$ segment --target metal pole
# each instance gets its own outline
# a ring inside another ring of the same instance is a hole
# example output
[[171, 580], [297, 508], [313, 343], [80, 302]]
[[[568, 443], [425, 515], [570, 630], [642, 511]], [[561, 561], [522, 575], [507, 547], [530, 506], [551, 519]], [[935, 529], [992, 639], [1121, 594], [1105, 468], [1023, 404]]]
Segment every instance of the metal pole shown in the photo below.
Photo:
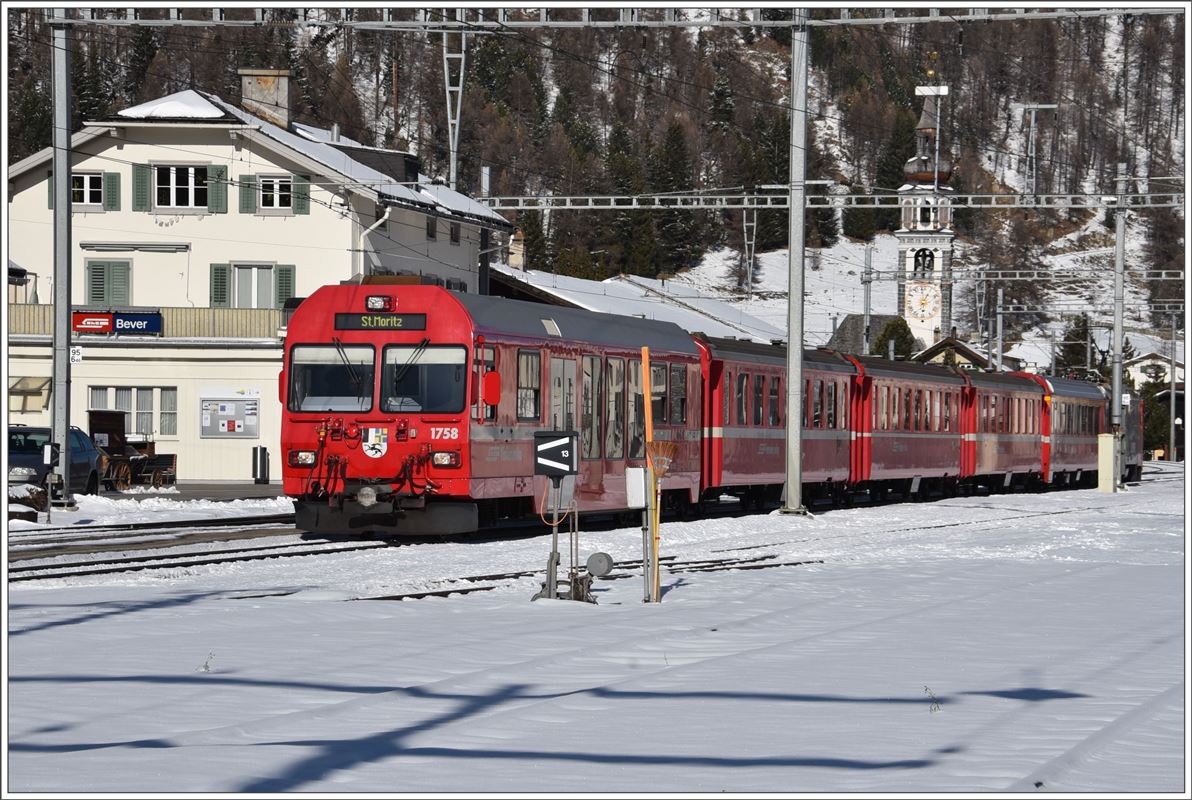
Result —
[[1113, 311], [1113, 342], [1111, 418], [1112, 428], [1115, 438], [1114, 454], [1113, 491], [1117, 491], [1120, 481], [1120, 449], [1122, 437], [1122, 359], [1124, 336], [1123, 321], [1125, 244], [1126, 220], [1125, 197], [1127, 183], [1125, 163], [1119, 162], [1117, 182], [1117, 202], [1115, 240], [1114, 300]]
[[997, 333], [996, 356], [996, 370], [1001, 373], [1003, 366], [1003, 325], [1004, 321], [1003, 316], [1003, 288], [998, 286], [997, 295]]
[[865, 264], [862, 277], [864, 301], [863, 337], [862, 355], [870, 355], [871, 296], [872, 272], [872, 245], [867, 244], [865, 250]]
[[1031, 122], [1030, 137], [1028, 147], [1029, 175], [1030, 185], [1029, 194], [1033, 197], [1036, 193], [1037, 180], [1036, 167], [1036, 145], [1035, 138], [1036, 116], [1036, 109], [1033, 105], [1030, 109]]
[[791, 78], [789, 206], [789, 257], [786, 438], [786, 492], [782, 513], [807, 513], [802, 501], [801, 429], [803, 416], [803, 371], [804, 216], [806, 165], [806, 123], [808, 50], [807, 46], [806, 9], [794, 9], [794, 25], [791, 30]]
[[1171, 317], [1171, 345], [1169, 387], [1169, 436], [1168, 461], [1176, 461], [1175, 419], [1176, 415], [1175, 393], [1176, 381], [1176, 325], [1177, 317], [1174, 313]]
[[[52, 354], [53, 440], [59, 447], [59, 462], [53, 471], [59, 476], [62, 502], [73, 502], [69, 481], [71, 448], [69, 442], [71, 386], [69, 351], [71, 330], [71, 255], [72, 233], [70, 178], [71, 167], [70, 148], [71, 125], [70, 98], [71, 53], [73, 33], [69, 24], [54, 24], [52, 30], [53, 112], [52, 155], [54, 209], [53, 213], [54, 227], [54, 320]], [[65, 18], [65, 8], [53, 11], [56, 17]], [[46, 501], [53, 502], [52, 494]]]

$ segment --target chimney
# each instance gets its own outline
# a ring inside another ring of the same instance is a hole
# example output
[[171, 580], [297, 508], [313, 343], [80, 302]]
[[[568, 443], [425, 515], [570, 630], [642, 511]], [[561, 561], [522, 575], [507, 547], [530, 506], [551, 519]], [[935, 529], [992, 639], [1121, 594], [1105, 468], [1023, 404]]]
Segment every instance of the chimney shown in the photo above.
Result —
[[242, 96], [241, 105], [243, 109], [268, 121], [284, 129], [289, 130], [291, 103], [290, 74], [288, 70], [282, 70], [251, 68], [242, 68], [237, 71], [242, 81]]

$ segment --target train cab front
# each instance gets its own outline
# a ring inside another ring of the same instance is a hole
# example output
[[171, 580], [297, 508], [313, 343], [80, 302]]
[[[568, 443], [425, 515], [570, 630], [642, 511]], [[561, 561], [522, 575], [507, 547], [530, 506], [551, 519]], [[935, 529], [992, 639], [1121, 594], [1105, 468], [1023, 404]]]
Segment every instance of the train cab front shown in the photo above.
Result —
[[294, 499], [297, 528], [316, 533], [374, 532], [386, 535], [453, 534], [476, 530], [477, 506], [468, 498], [468, 439], [470, 319], [445, 290], [433, 286], [325, 286], [301, 304], [289, 322], [285, 366], [281, 376], [283, 473], [285, 493]]

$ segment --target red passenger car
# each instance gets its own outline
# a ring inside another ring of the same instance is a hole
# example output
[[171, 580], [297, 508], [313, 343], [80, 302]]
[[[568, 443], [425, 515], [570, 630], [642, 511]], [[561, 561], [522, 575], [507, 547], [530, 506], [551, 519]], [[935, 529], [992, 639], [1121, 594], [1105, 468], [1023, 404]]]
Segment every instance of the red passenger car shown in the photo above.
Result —
[[963, 476], [972, 483], [1006, 491], [1013, 485], [1023, 486], [1032, 485], [1044, 473], [1042, 449], [1045, 438], [1042, 420], [1046, 394], [1038, 383], [1019, 374], [1013, 375], [972, 371], [964, 373], [968, 383], [963, 402], [962, 430], [964, 434], [962, 453]]
[[280, 391], [283, 406], [284, 489], [295, 501], [298, 527], [310, 531], [373, 530], [406, 534], [467, 532], [500, 516], [519, 516], [541, 508], [546, 479], [533, 477], [532, 436], [538, 430], [578, 430], [582, 447], [575, 496], [580, 511], [624, 508], [624, 467], [644, 464], [644, 407], [640, 346], [650, 346], [655, 438], [676, 441], [679, 450], [664, 481], [664, 490], [695, 501], [700, 489], [700, 398], [699, 351], [691, 337], [671, 323], [608, 315], [454, 292], [430, 286], [368, 284], [325, 286], [301, 304], [290, 319]]
[[961, 441], [960, 412], [964, 378], [948, 368], [867, 357], [851, 357], [857, 365], [862, 411], [854, 427], [856, 454], [855, 482], [868, 484], [881, 497], [891, 488], [902, 494], [925, 495], [930, 491], [953, 492], [961, 475]]

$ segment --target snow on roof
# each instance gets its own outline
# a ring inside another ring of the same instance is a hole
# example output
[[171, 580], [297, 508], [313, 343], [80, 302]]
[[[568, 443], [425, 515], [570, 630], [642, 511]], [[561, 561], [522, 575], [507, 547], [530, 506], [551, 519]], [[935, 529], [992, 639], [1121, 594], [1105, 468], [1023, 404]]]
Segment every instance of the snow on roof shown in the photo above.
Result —
[[[251, 114], [213, 95], [203, 95], [210, 101], [245, 123], [258, 126], [263, 134], [349, 178], [359, 188], [371, 189], [400, 203], [412, 204], [423, 207], [436, 206], [449, 213], [454, 212], [496, 222], [502, 227], [509, 226], [504, 218], [463, 194], [445, 187], [434, 187], [434, 192], [414, 191], [408, 186], [395, 182], [393, 178], [357, 161], [330, 144], [288, 131]], [[319, 129], [306, 127], [309, 132]]]
[[[328, 143], [332, 142], [332, 131], [323, 128], [319, 128], [295, 122], [291, 125], [299, 135], [311, 140], [321, 142]], [[341, 144], [364, 147], [365, 145], [344, 135], [340, 134], [337, 142]]]
[[603, 281], [595, 281], [532, 270], [518, 270], [503, 264], [496, 264], [491, 268], [511, 278], [572, 305], [592, 311], [673, 322], [689, 332], [768, 343], [775, 339], [786, 340], [784, 332], [723, 302], [701, 294], [689, 285], [666, 286], [663, 282], [635, 276], [619, 276]]
[[119, 117], [137, 119], [165, 118], [170, 119], [188, 118], [197, 119], [216, 119], [225, 117], [226, 113], [195, 90], [185, 90], [116, 112]]

